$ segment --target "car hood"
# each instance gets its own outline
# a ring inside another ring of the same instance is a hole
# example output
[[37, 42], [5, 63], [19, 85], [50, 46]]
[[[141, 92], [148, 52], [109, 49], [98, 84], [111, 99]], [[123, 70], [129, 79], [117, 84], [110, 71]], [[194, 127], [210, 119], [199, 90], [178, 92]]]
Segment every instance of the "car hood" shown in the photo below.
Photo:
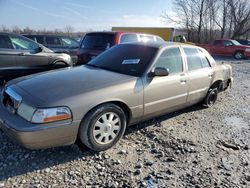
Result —
[[247, 48], [249, 48], [249, 46], [245, 45], [237, 45], [236, 47], [240, 48], [244, 50]]
[[56, 101], [62, 101], [63, 99], [70, 98], [89, 92], [118, 84], [124, 83], [129, 81], [136, 80], [136, 77], [131, 76], [117, 73], [109, 71], [102, 69], [92, 67], [85, 65], [74, 68], [70, 68], [62, 70], [56, 71], [52, 71], [45, 73], [29, 76], [21, 78], [11, 81], [8, 85], [14, 86], [19, 88], [24, 91], [30, 96], [40, 101], [44, 104], [53, 103]]

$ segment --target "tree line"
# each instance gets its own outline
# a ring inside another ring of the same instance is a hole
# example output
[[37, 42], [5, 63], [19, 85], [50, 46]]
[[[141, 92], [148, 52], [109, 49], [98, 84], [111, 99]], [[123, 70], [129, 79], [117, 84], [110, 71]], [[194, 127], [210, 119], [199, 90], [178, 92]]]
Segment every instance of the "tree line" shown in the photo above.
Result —
[[246, 38], [244, 39], [250, 38], [250, 0], [174, 0], [173, 5], [173, 10], [176, 14], [174, 15], [167, 12], [161, 16], [166, 20], [175, 23], [186, 30], [188, 40], [191, 41], [200, 43], [201, 42], [207, 42], [215, 39], [222, 38], [233, 38], [231, 39]]
[[60, 35], [70, 37], [80, 37], [84, 36], [85, 32], [75, 32], [74, 28], [72, 26], [68, 25], [63, 29], [56, 29], [52, 30], [46, 29], [40, 29], [36, 30], [29, 27], [21, 28], [17, 26], [9, 27], [4, 26], [6, 25], [0, 25], [0, 32], [12, 33], [19, 34], [43, 34]]

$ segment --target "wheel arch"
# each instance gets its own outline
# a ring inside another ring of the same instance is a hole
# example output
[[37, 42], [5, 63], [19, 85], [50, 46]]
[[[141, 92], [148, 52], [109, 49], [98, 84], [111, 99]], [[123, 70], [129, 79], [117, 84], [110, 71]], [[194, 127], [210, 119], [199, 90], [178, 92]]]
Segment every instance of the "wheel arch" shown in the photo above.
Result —
[[221, 80], [217, 80], [214, 82], [213, 83], [210, 87], [209, 89], [213, 89], [216, 88], [220, 91], [221, 91], [221, 87], [223, 87], [223, 81]]
[[68, 66], [70, 66], [65, 60], [61, 59], [57, 59], [55, 60], [50, 64], [53, 66], [57, 64], [58, 63], [62, 63]]
[[102, 102], [100, 103], [95, 105], [84, 114], [82, 120], [88, 115], [91, 111], [99, 106], [107, 104], [111, 104], [109, 103], [116, 105], [122, 109], [125, 114], [127, 122], [128, 125], [130, 121], [132, 116], [132, 113], [130, 109], [126, 103], [122, 101], [118, 100], [111, 100], [109, 101]]

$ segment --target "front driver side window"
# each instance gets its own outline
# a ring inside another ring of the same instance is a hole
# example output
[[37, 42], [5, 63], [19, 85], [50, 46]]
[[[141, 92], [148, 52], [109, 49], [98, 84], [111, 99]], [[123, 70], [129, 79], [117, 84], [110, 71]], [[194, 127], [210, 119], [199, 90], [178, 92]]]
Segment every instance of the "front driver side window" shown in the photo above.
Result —
[[176, 48], [170, 48], [163, 51], [156, 63], [155, 67], [159, 67], [166, 68], [169, 72], [170, 75], [174, 73], [181, 73], [183, 70], [183, 63], [181, 53], [178, 47], [174, 47]]
[[13, 45], [16, 50], [26, 50], [31, 52], [33, 51], [39, 47], [37, 43], [33, 42], [30, 40], [24, 37], [18, 36], [10, 36], [11, 41]]
[[233, 46], [233, 43], [230, 41], [224, 41], [224, 46], [227, 46], [225, 47], [229, 46]]

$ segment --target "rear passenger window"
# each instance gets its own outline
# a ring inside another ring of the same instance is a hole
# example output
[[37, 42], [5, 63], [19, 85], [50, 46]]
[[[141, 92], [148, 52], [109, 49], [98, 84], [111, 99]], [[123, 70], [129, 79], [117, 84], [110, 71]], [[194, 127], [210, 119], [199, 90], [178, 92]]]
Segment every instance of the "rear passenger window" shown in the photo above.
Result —
[[210, 64], [207, 58], [203, 53], [204, 52], [200, 51], [200, 57], [202, 61], [202, 66], [203, 68], [210, 67]]
[[138, 42], [138, 39], [136, 34], [124, 34], [126, 35], [122, 35], [120, 43], [137, 42]]
[[61, 43], [60, 44], [60, 39], [57, 37], [46, 37], [46, 44], [51, 45], [60, 45]]
[[175, 47], [177, 48], [170, 48], [165, 50], [160, 56], [156, 63], [156, 67], [162, 67], [168, 69], [170, 74], [173, 73], [179, 73], [183, 71], [183, 63], [181, 53], [179, 49], [179, 48]]
[[194, 48], [184, 48], [184, 51], [186, 55], [188, 66], [188, 70], [190, 71], [200, 69], [204, 66], [202, 66], [202, 61], [200, 57], [200, 53], [198, 49]]

